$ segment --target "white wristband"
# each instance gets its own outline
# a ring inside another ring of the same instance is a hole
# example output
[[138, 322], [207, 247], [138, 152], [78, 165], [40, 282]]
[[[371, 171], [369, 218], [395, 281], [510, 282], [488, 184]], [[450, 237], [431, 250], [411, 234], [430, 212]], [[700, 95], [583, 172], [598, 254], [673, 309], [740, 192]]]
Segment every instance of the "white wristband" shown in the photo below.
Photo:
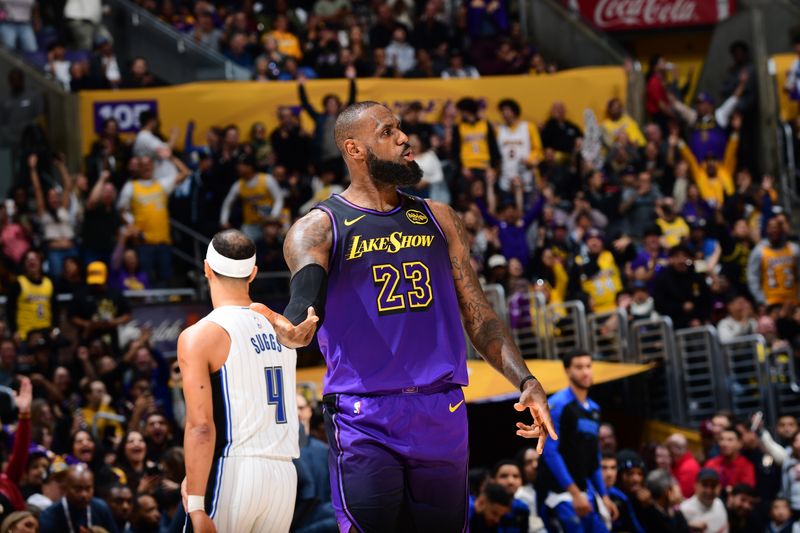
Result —
[[190, 495], [187, 499], [187, 508], [186, 513], [190, 514], [195, 511], [205, 511], [205, 497], [203, 496]]

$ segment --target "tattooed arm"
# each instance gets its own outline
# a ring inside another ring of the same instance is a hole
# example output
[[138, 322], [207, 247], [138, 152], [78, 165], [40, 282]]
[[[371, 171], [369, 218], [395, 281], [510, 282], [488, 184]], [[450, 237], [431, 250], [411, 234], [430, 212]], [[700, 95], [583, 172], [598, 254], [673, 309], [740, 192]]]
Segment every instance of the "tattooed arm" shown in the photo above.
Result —
[[[282, 315], [259, 303], [250, 304], [251, 309], [264, 315], [274, 327], [280, 343], [289, 348], [295, 348], [307, 346], [313, 338], [320, 316], [323, 312], [327, 282], [328, 260], [332, 244], [332, 228], [330, 218], [321, 210], [313, 210], [297, 221], [288, 232], [284, 245], [284, 256], [293, 278], [290, 287], [291, 299], [284, 313], [288, 316]], [[301, 310], [306, 310], [305, 318], [295, 318], [297, 305], [302, 305]]]
[[310, 264], [318, 264], [327, 271], [328, 265], [328, 260], [332, 244], [332, 230], [331, 221], [327, 214], [318, 209], [314, 209], [295, 223], [288, 232], [284, 245], [284, 257], [293, 276], [301, 269]]
[[[435, 202], [428, 202], [447, 239], [453, 277], [464, 326], [473, 344], [480, 354], [499, 372], [505, 376], [515, 387], [519, 387], [522, 381], [531, 374], [507, 328], [488, 303], [477, 276], [470, 263], [470, 249], [465, 227], [459, 216], [448, 206]], [[519, 435], [529, 437], [539, 436], [539, 429], [544, 429], [553, 439], [557, 438], [551, 422], [546, 395], [540, 383], [534, 378], [526, 381], [519, 401], [514, 407], [519, 411], [529, 408], [535, 420], [534, 426], [527, 426], [518, 422]], [[543, 448], [545, 438], [540, 438], [538, 448]]]

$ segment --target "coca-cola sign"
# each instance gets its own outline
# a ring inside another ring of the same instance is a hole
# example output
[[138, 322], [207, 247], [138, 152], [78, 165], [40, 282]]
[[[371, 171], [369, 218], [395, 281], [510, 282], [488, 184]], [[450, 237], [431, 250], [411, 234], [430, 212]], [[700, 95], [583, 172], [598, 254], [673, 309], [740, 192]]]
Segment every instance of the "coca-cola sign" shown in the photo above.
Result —
[[731, 15], [735, 10], [734, 0], [565, 0], [569, 6], [580, 11], [585, 18], [598, 28], [611, 31], [677, 27], [697, 25], [713, 25]]

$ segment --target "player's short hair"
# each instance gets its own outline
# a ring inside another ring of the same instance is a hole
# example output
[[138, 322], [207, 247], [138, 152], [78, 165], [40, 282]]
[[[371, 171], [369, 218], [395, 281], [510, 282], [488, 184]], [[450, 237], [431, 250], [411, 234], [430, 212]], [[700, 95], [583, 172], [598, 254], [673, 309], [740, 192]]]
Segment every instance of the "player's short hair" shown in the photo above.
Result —
[[494, 464], [490, 472], [490, 477], [495, 479], [500, 469], [504, 466], [510, 465], [513, 466], [519, 470], [520, 474], [522, 474], [522, 468], [519, 462], [515, 460], [506, 458], [501, 460]]
[[592, 353], [586, 350], [580, 349], [575, 349], [565, 354], [562, 358], [563, 365], [565, 369], [570, 367], [573, 359], [580, 357], [593, 357]]
[[[256, 248], [254, 242], [241, 231], [233, 229], [229, 229], [217, 233], [212, 240], [213, 248], [221, 255], [228, 259], [239, 260], [248, 259], [254, 256], [256, 252]], [[231, 278], [215, 272], [218, 277], [226, 279], [240, 279], [238, 278]]]
[[516, 100], [508, 98], [500, 101], [498, 105], [498, 109], [501, 110], [504, 108], [509, 108], [515, 116], [515, 117], [519, 117], [521, 114], [521, 110], [520, 106]]
[[482, 488], [481, 494], [484, 495], [489, 502], [501, 505], [506, 507], [511, 506], [513, 499], [513, 495], [509, 494], [502, 485], [495, 483], [489, 482]]
[[339, 114], [335, 123], [334, 130], [335, 142], [340, 151], [343, 151], [343, 144], [348, 138], [352, 138], [354, 130], [357, 126], [361, 113], [366, 110], [375, 106], [384, 106], [380, 103], [375, 101], [362, 101], [350, 105], [344, 108]]

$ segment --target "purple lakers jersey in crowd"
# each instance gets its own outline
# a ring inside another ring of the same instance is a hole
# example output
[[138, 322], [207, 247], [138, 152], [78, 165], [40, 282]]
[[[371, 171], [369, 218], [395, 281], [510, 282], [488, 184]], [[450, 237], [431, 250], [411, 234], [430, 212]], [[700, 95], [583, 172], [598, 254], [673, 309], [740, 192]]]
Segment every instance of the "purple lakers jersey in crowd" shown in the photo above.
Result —
[[324, 322], [318, 332], [319, 345], [327, 363], [323, 393], [377, 394], [419, 390], [444, 385], [467, 385], [466, 348], [447, 245], [443, 233], [424, 200], [401, 194], [400, 205], [387, 213], [358, 207], [337, 194], [318, 205], [331, 218], [333, 239], [329, 268], [329, 281]]

